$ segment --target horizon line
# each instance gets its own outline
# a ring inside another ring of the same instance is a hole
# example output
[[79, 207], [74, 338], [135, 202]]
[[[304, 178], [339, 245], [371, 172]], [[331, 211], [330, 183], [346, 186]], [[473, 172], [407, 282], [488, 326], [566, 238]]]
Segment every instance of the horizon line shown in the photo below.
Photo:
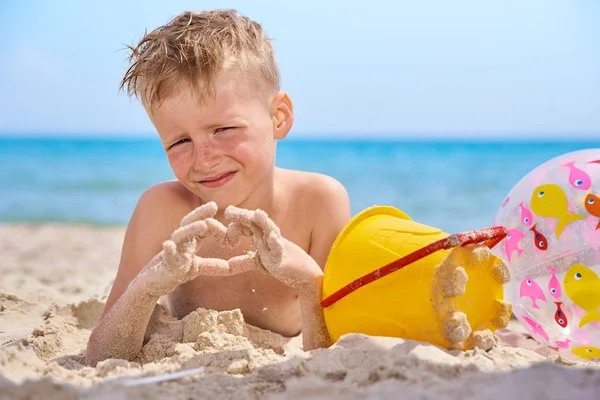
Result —
[[[586, 133], [580, 132], [562, 132], [550, 133], [541, 131], [536, 132], [504, 134], [500, 132], [494, 133], [487, 132], [483, 133], [416, 133], [400, 132], [395, 134], [375, 133], [338, 133], [326, 133], [294, 134], [289, 136], [284, 140], [291, 141], [338, 141], [342, 140], [349, 141], [353, 140], [364, 141], [429, 141], [433, 140], [442, 141], [466, 140], [471, 141], [496, 141], [505, 142], [509, 141], [562, 142], [577, 141], [600, 142], [600, 133], [590, 132]], [[141, 133], [129, 132], [120, 133], [116, 132], [84, 132], [80, 133], [66, 132], [49, 132], [45, 133], [32, 131], [18, 132], [0, 131], [0, 139], [68, 139], [127, 140], [158, 140], [158, 135], [154, 132]]]

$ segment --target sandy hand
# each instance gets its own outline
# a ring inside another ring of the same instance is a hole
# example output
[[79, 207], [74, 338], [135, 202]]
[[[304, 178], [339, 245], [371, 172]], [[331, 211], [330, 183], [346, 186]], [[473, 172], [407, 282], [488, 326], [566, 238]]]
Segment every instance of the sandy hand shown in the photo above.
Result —
[[235, 242], [242, 233], [239, 226], [234, 226], [229, 230], [214, 218], [218, 209], [216, 203], [210, 202], [192, 211], [181, 220], [180, 228], [173, 232], [170, 240], [163, 242], [163, 250], [150, 261], [137, 276], [135, 280], [137, 284], [142, 284], [149, 295], [158, 296], [166, 295], [180, 285], [201, 275], [225, 276], [246, 272], [254, 267], [248, 263], [239, 263], [231, 266], [227, 260], [215, 258], [204, 258], [196, 255], [200, 245], [200, 241], [209, 235], [215, 236], [219, 242]]
[[256, 268], [261, 269], [288, 286], [298, 289], [310, 282], [314, 276], [322, 275], [322, 271], [316, 262], [299, 246], [281, 236], [280, 230], [264, 211], [260, 210], [253, 211], [230, 206], [225, 211], [225, 218], [231, 222], [229, 230], [235, 227], [234, 233], [230, 233], [230, 237], [236, 237], [241, 234], [251, 236], [256, 251], [240, 256], [229, 259], [228, 261], [232, 268], [245, 270]]

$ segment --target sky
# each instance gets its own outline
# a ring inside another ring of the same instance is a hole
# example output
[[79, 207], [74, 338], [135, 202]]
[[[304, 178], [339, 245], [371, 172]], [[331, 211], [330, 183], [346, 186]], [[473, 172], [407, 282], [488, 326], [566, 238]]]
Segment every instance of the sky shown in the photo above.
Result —
[[138, 41], [146, 30], [150, 31], [186, 9], [233, 8], [261, 23], [274, 44], [282, 73], [283, 89], [291, 95], [295, 110], [294, 137], [380, 136], [385, 137], [468, 137], [491, 138], [521, 137], [550, 138], [600, 138], [600, 3], [596, 0], [447, 0], [293, 1], [273, 0], [207, 1], [109, 0], [89, 2], [74, 0], [3, 0], [0, 9], [0, 134], [66, 135], [151, 136], [156, 134], [139, 102], [118, 91], [119, 82], [127, 66], [124, 46]]

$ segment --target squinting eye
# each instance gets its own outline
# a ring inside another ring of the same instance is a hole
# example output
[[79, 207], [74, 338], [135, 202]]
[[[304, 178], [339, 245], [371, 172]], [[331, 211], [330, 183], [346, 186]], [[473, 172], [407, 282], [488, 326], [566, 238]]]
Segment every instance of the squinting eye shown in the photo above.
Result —
[[595, 202], [596, 201], [592, 198], [591, 198], [589, 199], [588, 200], [588, 204], [594, 204]]
[[216, 133], [232, 130], [236, 128], [233, 127], [222, 127], [224, 128], [219, 128], [215, 129], [215, 133]]
[[178, 145], [185, 143], [191, 142], [192, 141], [188, 138], [184, 138], [176, 142], [168, 148], [172, 148]]
[[545, 193], [544, 191], [540, 191], [538, 194], [538, 196], [539, 198], [543, 197]]

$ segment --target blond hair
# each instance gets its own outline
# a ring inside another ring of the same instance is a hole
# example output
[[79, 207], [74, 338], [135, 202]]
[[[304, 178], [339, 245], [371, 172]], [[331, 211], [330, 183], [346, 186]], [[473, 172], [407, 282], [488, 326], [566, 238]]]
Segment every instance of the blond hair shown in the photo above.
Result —
[[274, 91], [279, 89], [280, 75], [271, 41], [264, 33], [261, 25], [233, 10], [212, 10], [199, 12], [186, 11], [175, 17], [168, 23], [144, 35], [137, 45], [128, 47], [130, 51], [129, 59], [130, 65], [121, 82], [120, 89], [126, 89], [128, 95], [139, 97], [144, 105], [152, 107], [161, 103], [181, 83], [189, 84], [202, 99], [214, 93], [214, 83], [220, 74], [237, 68], [239, 71], [255, 73], [259, 79], [257, 83]]

